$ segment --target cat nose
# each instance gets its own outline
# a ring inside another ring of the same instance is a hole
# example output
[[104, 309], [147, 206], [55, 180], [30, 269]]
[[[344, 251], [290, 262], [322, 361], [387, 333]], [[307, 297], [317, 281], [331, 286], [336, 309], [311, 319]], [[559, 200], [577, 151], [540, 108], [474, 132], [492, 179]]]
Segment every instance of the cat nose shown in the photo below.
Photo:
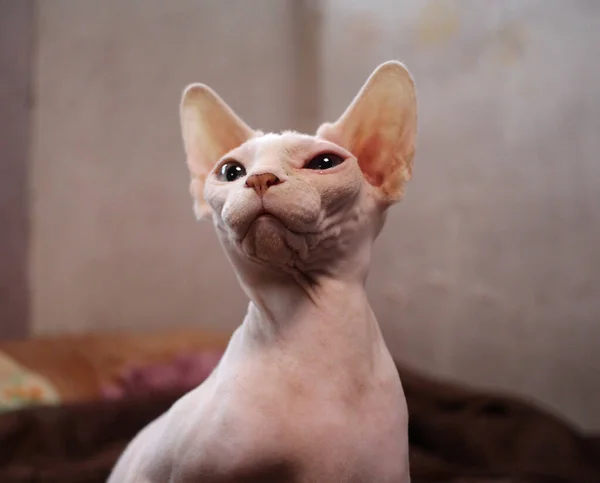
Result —
[[277, 176], [272, 173], [263, 173], [251, 175], [246, 179], [245, 186], [249, 188], [253, 188], [260, 197], [267, 191], [269, 187], [279, 184], [282, 182]]

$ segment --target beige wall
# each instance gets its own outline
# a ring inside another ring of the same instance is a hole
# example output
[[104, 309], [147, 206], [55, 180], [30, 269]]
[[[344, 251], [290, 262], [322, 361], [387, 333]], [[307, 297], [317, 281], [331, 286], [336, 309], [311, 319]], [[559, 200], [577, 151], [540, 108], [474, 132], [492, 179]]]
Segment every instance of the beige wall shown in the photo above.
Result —
[[337, 116], [377, 62], [396, 57], [406, 62], [417, 78], [420, 100], [420, 136], [414, 176], [404, 203], [394, 209], [378, 245], [368, 289], [394, 355], [427, 371], [477, 384], [505, 388], [536, 397], [587, 428], [600, 428], [600, 251], [600, 139], [600, 100], [597, 95], [600, 73], [589, 49], [600, 40], [599, 8], [592, 1], [458, 2], [324, 0], [319, 84], [299, 83], [298, 43], [299, 33], [294, 1], [265, 0], [216, 2], [141, 0], [95, 2], [58, 0], [38, 3], [37, 89], [32, 160], [32, 246], [31, 269], [33, 327], [37, 333], [129, 328], [145, 329], [174, 324], [196, 324], [232, 328], [240, 321], [246, 302], [208, 224], [199, 226], [193, 220], [177, 119], [177, 105], [183, 85], [198, 80], [211, 84], [254, 126], [269, 130], [308, 124], [306, 101], [296, 99], [293, 93], [316, 91], [323, 119]]
[[26, 336], [28, 330], [29, 308], [27, 263], [29, 256], [29, 193], [27, 181], [30, 140], [30, 114], [32, 66], [32, 50], [34, 41], [33, 0], [22, 0], [18, 2], [7, 0], [0, 0], [0, 274], [0, 338], [14, 338]]
[[262, 0], [253, 2], [227, 0], [227, 16], [218, 2], [145, 0], [75, 1], [38, 2], [37, 90], [32, 177], [33, 213], [31, 275], [34, 332], [39, 333], [125, 328], [152, 328], [181, 323], [233, 327], [238, 323], [247, 303], [218, 245], [210, 224], [200, 225], [194, 222], [178, 122], [178, 103], [184, 85], [197, 80], [210, 84], [253, 125], [268, 130], [289, 124], [292, 115], [291, 20], [290, 1]]

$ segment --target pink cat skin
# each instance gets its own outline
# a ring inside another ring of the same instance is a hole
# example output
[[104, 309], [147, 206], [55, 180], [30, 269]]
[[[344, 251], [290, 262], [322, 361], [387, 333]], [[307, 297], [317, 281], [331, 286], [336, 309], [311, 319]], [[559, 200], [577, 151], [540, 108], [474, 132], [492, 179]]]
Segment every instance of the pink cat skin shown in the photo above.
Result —
[[410, 178], [416, 138], [416, 98], [412, 77], [400, 62], [387, 62], [378, 67], [337, 122], [323, 124], [314, 136], [290, 132], [264, 134], [248, 127], [207, 85], [194, 84], [185, 89], [181, 104], [181, 123], [197, 217], [212, 219], [227, 255], [250, 302], [244, 321], [234, 333], [221, 361], [206, 381], [174, 404], [171, 409], [140, 432], [123, 453], [108, 482], [113, 483], [236, 483], [259, 482], [294, 483], [409, 483], [408, 416], [404, 394], [398, 374], [364, 290], [373, 243], [383, 226], [387, 209], [402, 197], [404, 183]]

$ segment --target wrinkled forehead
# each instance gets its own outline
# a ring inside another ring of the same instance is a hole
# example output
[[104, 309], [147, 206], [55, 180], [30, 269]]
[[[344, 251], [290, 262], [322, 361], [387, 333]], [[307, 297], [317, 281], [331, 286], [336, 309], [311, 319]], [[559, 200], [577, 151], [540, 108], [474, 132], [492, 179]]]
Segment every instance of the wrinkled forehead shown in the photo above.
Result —
[[305, 161], [322, 152], [333, 152], [345, 157], [350, 157], [351, 154], [339, 146], [326, 140], [303, 134], [288, 132], [282, 133], [269, 133], [250, 139], [240, 146], [228, 153], [226, 157], [232, 157], [239, 161], [243, 161], [250, 163], [260, 159], [281, 159]]

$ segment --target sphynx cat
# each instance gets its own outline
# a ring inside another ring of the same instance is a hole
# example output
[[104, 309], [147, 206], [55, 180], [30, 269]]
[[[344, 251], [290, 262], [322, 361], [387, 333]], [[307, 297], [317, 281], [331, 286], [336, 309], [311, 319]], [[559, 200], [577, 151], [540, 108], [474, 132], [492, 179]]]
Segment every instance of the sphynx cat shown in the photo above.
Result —
[[197, 218], [212, 218], [223, 247], [250, 302], [243, 324], [235, 331], [220, 362], [205, 382], [176, 402], [171, 409], [141, 431], [127, 447], [109, 478], [109, 483], [238, 483], [261, 482], [286, 483], [410, 483], [408, 452], [408, 413], [401, 382], [364, 290], [374, 240], [381, 231], [388, 208], [402, 197], [404, 184], [411, 176], [416, 134], [416, 97], [412, 77], [402, 64], [391, 60], [378, 67], [337, 122], [323, 124], [314, 136], [290, 132], [264, 134], [247, 126], [211, 88], [198, 83], [185, 88], [180, 108], [182, 130]]

